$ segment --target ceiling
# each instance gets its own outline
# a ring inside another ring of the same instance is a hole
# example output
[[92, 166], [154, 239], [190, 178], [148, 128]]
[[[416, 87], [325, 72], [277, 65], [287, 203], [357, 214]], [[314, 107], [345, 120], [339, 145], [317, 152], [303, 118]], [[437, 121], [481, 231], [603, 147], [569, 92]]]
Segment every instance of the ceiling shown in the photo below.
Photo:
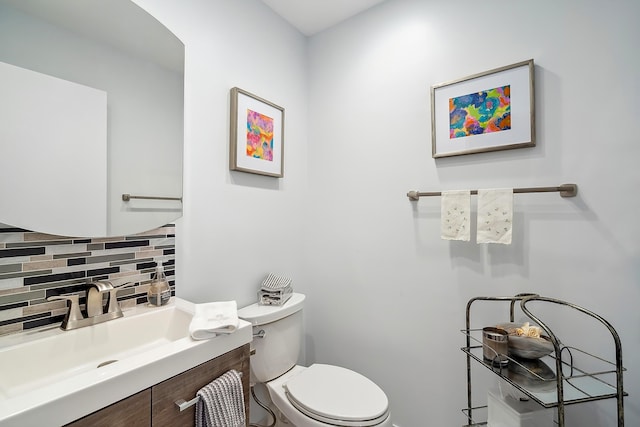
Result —
[[322, 31], [367, 9], [385, 0], [261, 0], [267, 5], [306, 36], [310, 36]]
[[56, 26], [68, 29], [132, 53], [182, 73], [184, 69], [184, 47], [180, 40], [164, 26], [134, 2], [123, 0], [54, 0], [0, 0], [0, 5], [6, 5], [32, 16], [47, 21]]

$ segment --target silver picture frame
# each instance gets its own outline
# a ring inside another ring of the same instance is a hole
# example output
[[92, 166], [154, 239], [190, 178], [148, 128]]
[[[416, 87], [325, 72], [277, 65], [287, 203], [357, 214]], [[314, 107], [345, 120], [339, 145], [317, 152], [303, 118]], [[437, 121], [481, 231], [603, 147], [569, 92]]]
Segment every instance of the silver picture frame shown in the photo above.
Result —
[[233, 87], [230, 92], [230, 151], [229, 158], [230, 170], [251, 173], [280, 178], [284, 177], [284, 120], [285, 112], [284, 108], [238, 87]]
[[531, 59], [431, 86], [431, 114], [432, 158], [438, 158], [536, 146], [535, 132], [534, 61]]

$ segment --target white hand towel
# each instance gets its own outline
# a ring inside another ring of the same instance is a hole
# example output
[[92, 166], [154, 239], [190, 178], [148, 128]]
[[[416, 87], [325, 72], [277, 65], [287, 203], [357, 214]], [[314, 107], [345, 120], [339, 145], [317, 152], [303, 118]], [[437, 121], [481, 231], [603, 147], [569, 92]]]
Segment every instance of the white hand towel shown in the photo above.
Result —
[[224, 302], [216, 302], [200, 304], [195, 304], [195, 313], [190, 324], [189, 330], [192, 338], [198, 340], [213, 338], [218, 334], [227, 334], [232, 333], [239, 327], [239, 321], [237, 313], [237, 305], [236, 301], [228, 301]]
[[477, 243], [492, 243], [511, 244], [512, 240], [513, 200], [513, 189], [478, 189], [478, 196], [477, 233]]
[[453, 240], [470, 241], [470, 190], [456, 190], [454, 191], [445, 191], [441, 193], [441, 238], [445, 240]]

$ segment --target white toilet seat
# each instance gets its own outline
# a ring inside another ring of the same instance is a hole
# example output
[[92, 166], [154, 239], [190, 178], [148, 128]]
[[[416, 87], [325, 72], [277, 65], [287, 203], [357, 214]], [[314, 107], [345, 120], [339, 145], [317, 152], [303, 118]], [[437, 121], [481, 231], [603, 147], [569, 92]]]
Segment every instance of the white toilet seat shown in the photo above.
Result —
[[353, 426], [363, 427], [380, 425], [389, 418], [388, 400], [384, 392], [373, 382], [360, 374], [345, 368], [329, 365], [315, 364], [301, 370], [283, 382], [282, 387], [289, 403], [298, 410], [308, 417], [319, 422], [331, 425], [348, 427]]

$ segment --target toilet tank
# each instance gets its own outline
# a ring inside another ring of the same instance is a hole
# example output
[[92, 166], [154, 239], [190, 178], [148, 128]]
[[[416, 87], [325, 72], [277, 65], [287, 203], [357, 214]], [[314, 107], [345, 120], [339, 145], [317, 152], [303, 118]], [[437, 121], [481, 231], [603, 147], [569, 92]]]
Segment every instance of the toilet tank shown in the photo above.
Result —
[[282, 306], [260, 305], [256, 303], [238, 310], [238, 317], [249, 322], [253, 325], [253, 331], [254, 337], [252, 343], [255, 354], [251, 356], [250, 363], [252, 382], [264, 383], [280, 376], [296, 365], [302, 344], [303, 334], [303, 325], [302, 310], [305, 298], [303, 294], [294, 293], [288, 301]]

